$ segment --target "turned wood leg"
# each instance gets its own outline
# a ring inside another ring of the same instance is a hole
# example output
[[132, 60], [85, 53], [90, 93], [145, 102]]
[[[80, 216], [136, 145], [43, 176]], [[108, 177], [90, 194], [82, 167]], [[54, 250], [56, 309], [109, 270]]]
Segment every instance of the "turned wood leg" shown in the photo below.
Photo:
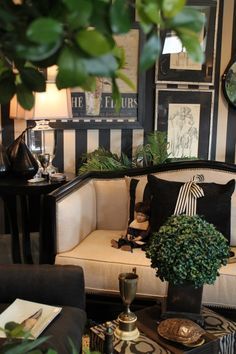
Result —
[[21, 263], [20, 242], [19, 237], [19, 233], [17, 217], [17, 209], [16, 196], [4, 196], [3, 199], [6, 210], [9, 223], [10, 230], [11, 236], [11, 250], [13, 263]]
[[30, 229], [30, 216], [28, 200], [27, 196], [20, 195], [21, 210], [22, 230], [22, 248], [24, 263], [27, 263], [32, 264], [33, 262], [31, 248]]

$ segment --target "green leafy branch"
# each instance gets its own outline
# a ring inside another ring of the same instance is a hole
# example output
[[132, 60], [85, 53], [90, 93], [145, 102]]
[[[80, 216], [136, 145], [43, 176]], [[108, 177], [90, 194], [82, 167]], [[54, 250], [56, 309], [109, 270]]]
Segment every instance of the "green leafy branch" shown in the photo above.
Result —
[[[7, 322], [4, 328], [0, 328], [0, 331], [4, 332], [6, 336], [6, 340], [4, 342], [0, 347], [0, 354], [57, 354], [58, 352], [51, 348], [43, 350], [39, 349], [40, 346], [48, 340], [51, 336], [45, 336], [32, 340], [32, 336], [29, 331], [25, 331], [22, 325], [15, 322]], [[72, 340], [68, 338], [71, 348], [71, 354], [79, 354]], [[91, 352], [88, 348], [85, 351], [86, 354], [100, 354], [100, 352], [95, 352], [97, 351]]]
[[147, 139], [147, 144], [138, 147], [135, 153], [134, 161], [136, 166], [141, 166], [139, 165], [146, 166], [155, 165], [166, 162], [169, 156], [168, 150], [169, 144], [167, 141], [167, 136], [166, 132], [156, 131], [153, 132], [148, 134]]
[[106, 150], [102, 147], [99, 147], [99, 148], [92, 152], [83, 154], [83, 158], [82, 159], [83, 163], [79, 170], [79, 174], [81, 174], [90, 171], [99, 171], [116, 170], [120, 170], [132, 167], [132, 163], [126, 155], [122, 153], [120, 157], [118, 155]]
[[133, 84], [123, 72], [125, 65], [125, 51], [117, 45], [115, 37], [128, 33], [132, 27], [132, 13], [137, 12], [140, 27], [147, 37], [140, 59], [140, 70], [145, 70], [152, 66], [160, 55], [163, 43], [160, 38], [160, 31], [174, 31], [181, 40], [189, 55], [194, 61], [203, 62], [204, 59], [198, 36], [204, 23], [204, 16], [195, 9], [185, 5], [186, 0], [138, 0], [134, 1], [124, 0], [59, 0], [51, 1], [43, 0], [39, 1], [29, 0], [2, 0], [0, 11], [0, 103], [8, 103], [16, 93], [20, 106], [26, 109], [31, 109], [34, 104], [34, 92], [40, 92], [45, 91], [45, 78], [38, 68], [47, 68], [53, 65], [59, 66], [56, 81], [58, 89], [78, 87], [88, 91], [95, 88], [96, 77], [105, 77], [110, 79], [112, 86], [112, 93], [116, 106], [120, 107], [121, 97], [118, 83], [118, 79], [122, 80], [132, 88]]
[[[4, 328], [0, 328], [0, 331], [4, 332], [6, 336], [6, 340], [0, 348], [0, 354], [42, 354], [43, 352], [40, 350], [34, 350], [46, 341], [50, 337], [46, 337], [46, 336], [32, 340], [32, 336], [29, 332], [24, 330], [23, 326], [17, 323], [13, 322], [7, 322]], [[44, 353], [48, 354], [56, 354], [55, 350], [49, 349]], [[73, 351], [72, 354], [79, 354]]]

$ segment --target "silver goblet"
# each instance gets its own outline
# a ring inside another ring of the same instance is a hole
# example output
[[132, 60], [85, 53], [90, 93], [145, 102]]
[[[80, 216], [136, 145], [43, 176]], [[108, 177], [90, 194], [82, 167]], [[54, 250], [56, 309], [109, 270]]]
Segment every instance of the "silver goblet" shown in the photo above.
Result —
[[136, 326], [137, 317], [134, 313], [130, 311], [130, 306], [134, 299], [136, 295], [137, 287], [138, 275], [134, 273], [121, 273], [119, 276], [119, 287], [120, 293], [123, 303], [125, 307], [125, 311], [118, 316], [118, 320], [119, 324], [114, 333], [117, 338], [124, 340], [133, 340], [139, 337], [139, 332]]
[[42, 177], [47, 178], [48, 178], [48, 174], [47, 167], [49, 166], [50, 162], [50, 154], [48, 153], [43, 153], [45, 154], [40, 154], [38, 155], [38, 159], [41, 164], [43, 168], [42, 175]]

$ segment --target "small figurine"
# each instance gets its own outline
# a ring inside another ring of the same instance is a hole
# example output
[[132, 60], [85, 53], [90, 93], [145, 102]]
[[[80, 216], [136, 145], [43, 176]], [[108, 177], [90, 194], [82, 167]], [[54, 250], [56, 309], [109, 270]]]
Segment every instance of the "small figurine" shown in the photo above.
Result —
[[147, 240], [150, 233], [150, 229], [149, 220], [150, 209], [149, 205], [144, 202], [139, 202], [135, 204], [135, 219], [129, 224], [126, 235], [121, 237], [118, 241], [114, 240], [115, 239], [111, 240], [111, 246], [115, 248], [119, 248], [125, 251], [131, 251], [132, 253], [133, 248], [140, 248], [144, 249]]

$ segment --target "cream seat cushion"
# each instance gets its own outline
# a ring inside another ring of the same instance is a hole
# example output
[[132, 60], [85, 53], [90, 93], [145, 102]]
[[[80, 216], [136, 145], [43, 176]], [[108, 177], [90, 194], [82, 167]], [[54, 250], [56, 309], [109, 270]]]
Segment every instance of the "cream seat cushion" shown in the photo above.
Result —
[[[164, 297], [167, 292], [167, 283], [161, 281], [155, 275], [155, 271], [150, 265], [150, 260], [145, 256], [145, 252], [139, 249], [134, 249], [132, 253], [113, 248], [110, 244], [112, 239], [117, 239], [122, 235], [122, 231], [118, 230], [95, 230], [83, 240], [80, 244], [70, 251], [61, 253], [56, 256], [55, 264], [69, 264], [82, 266], [85, 276], [85, 287], [87, 292], [98, 293], [119, 293], [119, 286], [118, 277], [121, 272], [131, 272], [135, 266], [139, 278], [138, 283], [137, 296], [148, 297]], [[220, 275], [216, 280], [214, 285], [205, 285], [203, 289], [203, 303], [208, 304], [226, 307], [236, 308], [236, 288], [235, 284], [236, 270], [236, 263], [225, 265], [220, 270]], [[236, 248], [232, 250], [236, 251]]]
[[[214, 285], [204, 285], [203, 292], [203, 301], [206, 305], [208, 304], [214, 306], [219, 306], [231, 308], [236, 308], [236, 288], [235, 284], [236, 270], [236, 263], [231, 263], [224, 266], [222, 266], [219, 271], [220, 275], [215, 281]], [[236, 253], [236, 246], [231, 249]]]
[[167, 286], [165, 282], [161, 282], [159, 278], [155, 277], [155, 270], [150, 267], [150, 260], [145, 257], [145, 252], [140, 249], [134, 249], [132, 253], [111, 247], [111, 239], [117, 239], [122, 235], [122, 231], [112, 230], [95, 230], [83, 240], [80, 244], [70, 251], [57, 254], [55, 262], [57, 264], [70, 264], [82, 266], [85, 276], [85, 285], [87, 292], [97, 292], [101, 291], [109, 293], [115, 293], [119, 292], [119, 286], [118, 277], [121, 272], [132, 272], [133, 268], [135, 267], [139, 277], [137, 295], [144, 296], [159, 296], [163, 297], [166, 293]]

